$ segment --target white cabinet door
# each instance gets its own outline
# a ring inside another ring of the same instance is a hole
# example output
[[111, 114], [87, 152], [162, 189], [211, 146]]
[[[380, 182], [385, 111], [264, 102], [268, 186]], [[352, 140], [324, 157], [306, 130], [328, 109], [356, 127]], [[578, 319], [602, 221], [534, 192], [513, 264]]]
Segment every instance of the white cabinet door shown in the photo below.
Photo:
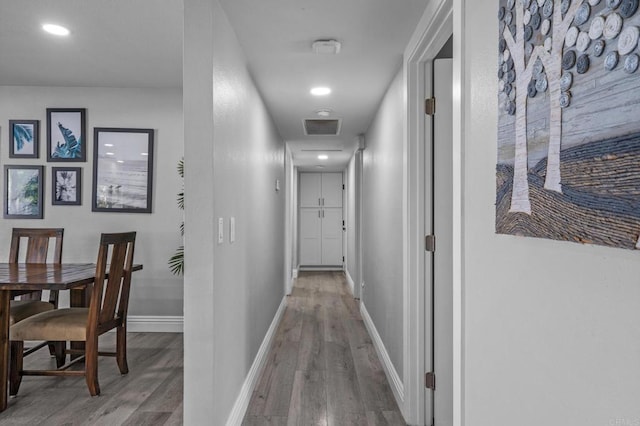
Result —
[[301, 208], [299, 213], [300, 233], [300, 265], [320, 265], [322, 261], [321, 254], [321, 210], [317, 208]]
[[342, 223], [343, 217], [341, 208], [327, 208], [322, 210], [322, 245], [321, 249], [322, 253], [322, 265], [329, 266], [338, 266], [343, 264], [343, 255], [342, 251], [343, 247], [342, 239], [343, 235], [343, 230]]
[[322, 182], [321, 173], [300, 173], [299, 178], [299, 207], [320, 207], [322, 196]]
[[342, 173], [322, 173], [321, 180], [322, 195], [321, 197], [323, 202], [322, 207], [342, 207], [343, 197], [343, 177]]
[[343, 173], [310, 173], [304, 172], [299, 174], [299, 252], [300, 256], [299, 263], [303, 266], [339, 266], [343, 264], [343, 244], [342, 240], [343, 236], [342, 226], [343, 214], [342, 206], [343, 202]]

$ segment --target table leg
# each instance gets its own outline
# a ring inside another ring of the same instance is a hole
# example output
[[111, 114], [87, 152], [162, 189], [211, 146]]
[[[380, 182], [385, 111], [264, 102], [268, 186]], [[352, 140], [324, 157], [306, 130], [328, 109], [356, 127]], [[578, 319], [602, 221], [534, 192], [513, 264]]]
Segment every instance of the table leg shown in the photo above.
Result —
[[9, 362], [9, 329], [10, 291], [4, 291], [0, 290], [0, 412], [5, 410], [7, 407], [7, 401], [8, 395], [7, 391]]

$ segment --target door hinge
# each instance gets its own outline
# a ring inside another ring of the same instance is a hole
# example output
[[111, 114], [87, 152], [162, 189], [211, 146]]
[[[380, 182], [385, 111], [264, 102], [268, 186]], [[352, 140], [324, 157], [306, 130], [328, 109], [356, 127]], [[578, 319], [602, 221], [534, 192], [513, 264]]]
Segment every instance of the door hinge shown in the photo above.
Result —
[[436, 387], [436, 378], [434, 373], [432, 372], [428, 372], [426, 373], [425, 374], [425, 387], [434, 391], [435, 391]]
[[344, 263], [345, 259], [345, 256], [342, 256], [342, 260]]
[[430, 116], [435, 114], [436, 110], [436, 99], [432, 97], [433, 98], [429, 98], [425, 99], [424, 110], [425, 108], [425, 114]]
[[344, 190], [345, 190], [345, 186], [343, 183], [342, 188]]
[[435, 252], [436, 248], [436, 239], [435, 235], [429, 235], [425, 236], [425, 250], [429, 252]]

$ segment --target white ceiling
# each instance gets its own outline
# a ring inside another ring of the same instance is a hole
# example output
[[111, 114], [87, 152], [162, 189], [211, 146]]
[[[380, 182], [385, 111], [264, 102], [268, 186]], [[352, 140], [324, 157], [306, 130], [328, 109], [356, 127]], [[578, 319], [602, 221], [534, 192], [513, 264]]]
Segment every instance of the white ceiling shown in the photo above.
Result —
[[[292, 147], [295, 163], [304, 168], [314, 168], [321, 163], [327, 170], [344, 168], [354, 149], [356, 137], [368, 129], [384, 92], [401, 65], [403, 51], [429, 0], [220, 0], [246, 53], [251, 72], [284, 140]], [[0, 0], [0, 85], [136, 87], [180, 87], [182, 83], [183, 0]], [[302, 119], [319, 118], [314, 112], [321, 108], [331, 108], [333, 112], [330, 118], [342, 118], [340, 136], [304, 136]], [[310, 46], [315, 39], [336, 39], [343, 44], [340, 55], [315, 55]], [[69, 37], [62, 39], [43, 33], [40, 28], [45, 21], [67, 26], [72, 31]], [[325, 85], [333, 88], [333, 94], [323, 98], [315, 98], [308, 93], [314, 85]], [[326, 150], [331, 159], [323, 162], [317, 159], [320, 150]]]

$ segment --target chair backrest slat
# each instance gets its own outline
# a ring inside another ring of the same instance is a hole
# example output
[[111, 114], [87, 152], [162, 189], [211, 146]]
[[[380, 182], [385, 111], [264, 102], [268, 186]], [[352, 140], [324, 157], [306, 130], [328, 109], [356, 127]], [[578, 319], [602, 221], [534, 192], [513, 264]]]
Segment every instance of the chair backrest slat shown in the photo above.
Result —
[[[96, 269], [96, 279], [91, 297], [88, 328], [96, 326], [100, 330], [100, 325], [109, 323], [115, 320], [123, 320], [126, 315], [131, 279], [131, 271], [133, 262], [136, 232], [115, 234], [102, 234], [101, 239]], [[107, 275], [107, 264], [109, 268], [108, 279], [104, 279]]]
[[[50, 240], [55, 238], [55, 244], [52, 263], [60, 264], [62, 260], [62, 251], [64, 228], [13, 228], [10, 248], [9, 263], [19, 263], [20, 245], [23, 238], [27, 238], [27, 246], [25, 256], [22, 262], [26, 263], [43, 264], [47, 263], [47, 257], [49, 249]], [[42, 291], [36, 291], [21, 296], [21, 300], [40, 300]], [[57, 304], [57, 292], [51, 292], [50, 302]]]
[[62, 259], [62, 248], [64, 228], [13, 228], [12, 233], [10, 252], [9, 259], [9, 263], [19, 263], [20, 243], [22, 238], [27, 238], [27, 249], [25, 258], [22, 262], [29, 263], [46, 263], [50, 239], [54, 238], [56, 240], [52, 263], [60, 264]]

